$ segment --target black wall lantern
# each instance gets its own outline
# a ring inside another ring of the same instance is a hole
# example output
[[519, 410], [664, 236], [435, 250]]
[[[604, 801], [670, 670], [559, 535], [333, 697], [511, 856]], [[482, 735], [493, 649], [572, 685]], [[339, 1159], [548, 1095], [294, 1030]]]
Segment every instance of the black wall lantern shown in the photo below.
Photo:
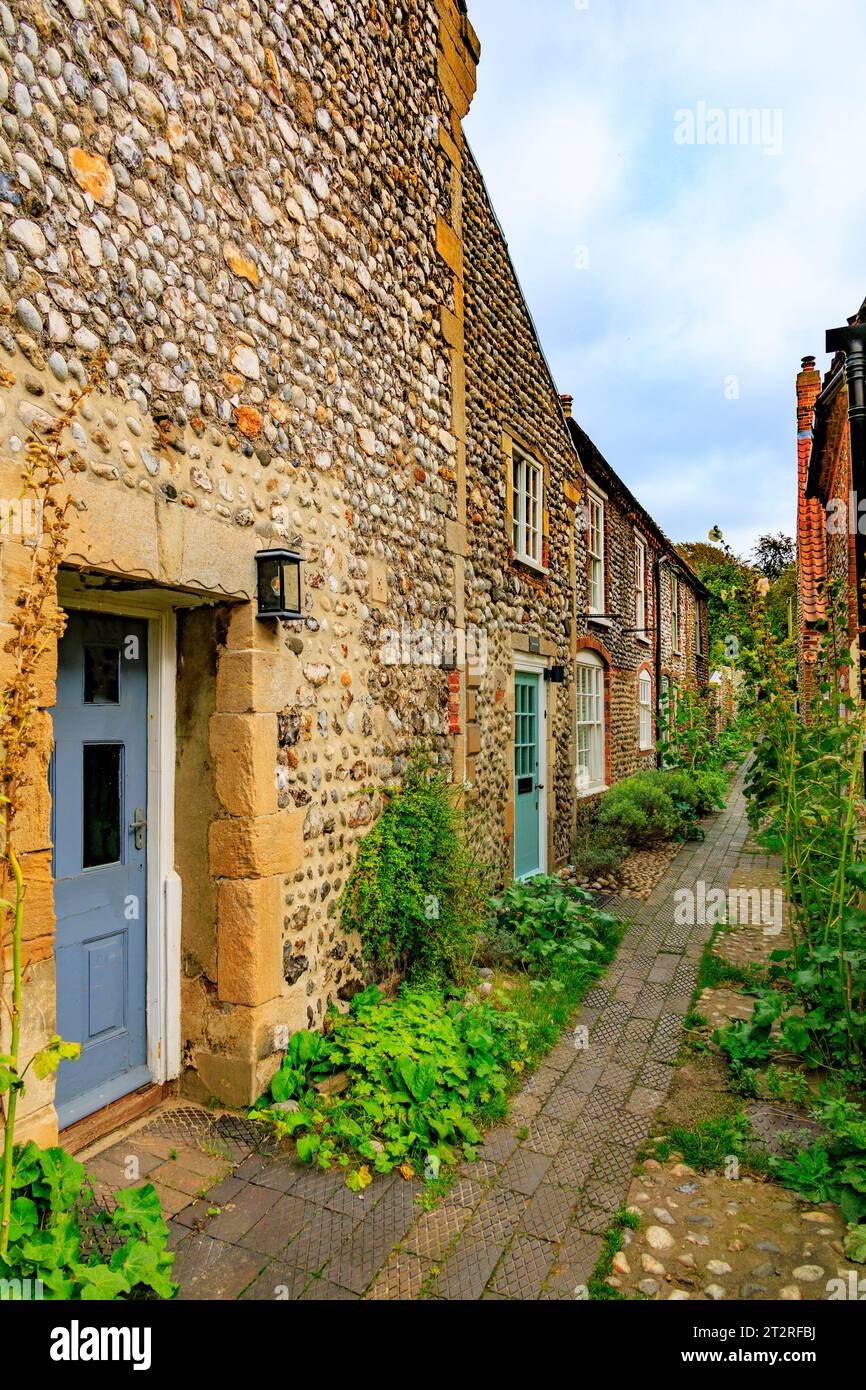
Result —
[[301, 570], [302, 556], [294, 551], [284, 549], [258, 550], [256, 557], [258, 584], [258, 620], [302, 618], [301, 605]]
[[552, 684], [563, 684], [565, 681], [565, 668], [561, 665], [554, 665], [544, 670], [544, 679]]

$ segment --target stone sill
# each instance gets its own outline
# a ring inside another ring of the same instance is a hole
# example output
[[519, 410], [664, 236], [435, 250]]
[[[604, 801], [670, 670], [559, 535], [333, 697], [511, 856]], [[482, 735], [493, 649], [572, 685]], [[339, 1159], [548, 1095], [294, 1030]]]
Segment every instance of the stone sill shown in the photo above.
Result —
[[525, 556], [515, 553], [512, 557], [512, 565], [523, 567], [542, 577], [547, 577], [550, 572], [549, 567], [543, 565], [527, 556]]
[[601, 795], [610, 789], [607, 784], [597, 784], [587, 788], [581, 788], [577, 790], [577, 797], [582, 799]]

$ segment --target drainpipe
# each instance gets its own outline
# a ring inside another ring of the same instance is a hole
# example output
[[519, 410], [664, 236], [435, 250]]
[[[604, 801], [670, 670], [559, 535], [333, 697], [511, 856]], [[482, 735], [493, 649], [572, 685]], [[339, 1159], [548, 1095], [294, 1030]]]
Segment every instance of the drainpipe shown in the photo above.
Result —
[[[848, 390], [848, 412], [850, 440], [851, 485], [855, 514], [853, 521], [855, 560], [859, 669], [861, 699], [866, 700], [866, 642], [863, 635], [866, 628], [866, 539], [857, 524], [860, 500], [866, 496], [866, 324], [860, 323], [826, 331], [826, 351], [831, 352], [843, 351], [846, 355], [845, 374]], [[866, 776], [866, 752], [864, 752], [864, 776]]]
[[[661, 592], [661, 566], [669, 564], [669, 555], [656, 555], [654, 566], [655, 604], [655, 688], [656, 726], [657, 730], [661, 715], [662, 652], [662, 615]], [[660, 770], [663, 765], [663, 755], [657, 748], [656, 757], [656, 765]]]

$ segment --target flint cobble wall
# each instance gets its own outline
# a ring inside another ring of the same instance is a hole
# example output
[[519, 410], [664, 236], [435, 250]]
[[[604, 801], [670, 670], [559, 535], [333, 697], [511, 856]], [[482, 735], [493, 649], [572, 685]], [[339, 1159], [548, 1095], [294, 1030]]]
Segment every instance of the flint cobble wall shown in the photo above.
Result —
[[[566, 683], [547, 686], [549, 854], [551, 865], [567, 857], [574, 812], [572, 639], [576, 601], [574, 555], [575, 506], [580, 492], [581, 470], [560, 403], [478, 167], [467, 158], [464, 183], [464, 221], [466, 268], [467, 510], [466, 620], [483, 635], [488, 655], [474, 691], [479, 748], [470, 777], [480, 803], [491, 810], [485, 821], [485, 853], [499, 880], [513, 873], [513, 701], [515, 664], [531, 654], [565, 668]], [[544, 469], [542, 563], [535, 567], [515, 559], [512, 541], [512, 462], [514, 450], [523, 450]]]
[[[456, 2], [405, 0], [398, 11], [365, 0], [209, 3], [192, 0], [25, 0], [0, 9], [0, 329], [3, 493], [15, 494], [28, 429], [55, 413], [88, 379], [95, 354], [104, 357], [104, 384], [87, 399], [74, 428], [69, 473], [76, 505], [67, 558], [70, 572], [166, 588], [212, 606], [210, 619], [180, 624], [180, 667], [191, 671], [211, 647], [213, 700], [197, 707], [210, 726], [198, 789], [186, 774], [176, 810], [179, 825], [213, 803], [217, 812], [197, 842], [179, 835], [185, 901], [217, 904], [209, 927], [203, 910], [183, 939], [183, 1066], [190, 1086], [236, 1101], [251, 1099], [277, 1061], [276, 1029], [320, 1024], [329, 998], [348, 998], [359, 977], [358, 947], [339, 930], [335, 908], [354, 848], [381, 806], [377, 788], [400, 776], [412, 747], [423, 742], [446, 770], [452, 763], [453, 693], [445, 674], [417, 663], [389, 665], [384, 653], [393, 634], [460, 618], [453, 533], [460, 511], [460, 443], [455, 434], [454, 326], [463, 318], [452, 243], [459, 244], [454, 184], [455, 143], [474, 83], [475, 41]], [[48, 800], [41, 794], [19, 837], [29, 875], [46, 886], [29, 898], [28, 959], [50, 1033], [55, 988]], [[289, 542], [305, 552], [303, 621], [266, 627], [254, 620], [255, 550]], [[26, 539], [2, 538], [5, 617], [30, 560]], [[43, 785], [51, 734], [45, 718], [33, 770]], [[33, 1106], [50, 1130], [50, 1086], [34, 1088]], [[51, 653], [40, 703], [52, 706], [55, 654]]]

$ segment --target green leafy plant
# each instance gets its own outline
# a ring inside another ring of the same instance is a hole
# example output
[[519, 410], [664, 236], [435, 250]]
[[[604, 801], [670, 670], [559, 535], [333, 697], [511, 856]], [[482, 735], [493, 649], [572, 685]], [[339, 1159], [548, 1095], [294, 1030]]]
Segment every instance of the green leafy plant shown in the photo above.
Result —
[[763, 968], [751, 962], [745, 965], [739, 965], [716, 953], [711, 941], [703, 953], [699, 969], [697, 985], [698, 994], [706, 988], [730, 986], [741, 986], [746, 992], [758, 990], [764, 982], [765, 972]]
[[746, 1098], [754, 1098], [759, 1094], [758, 1079], [755, 1069], [745, 1062], [739, 1059], [731, 1059], [729, 1073], [729, 1078], [731, 1089], [736, 1095]]
[[666, 767], [692, 771], [708, 765], [713, 756], [712, 751], [716, 736], [716, 715], [711, 689], [697, 687], [693, 681], [679, 683], [675, 700], [670, 704], [667, 716], [660, 721], [659, 742]]
[[505, 959], [535, 973], [550, 973], [567, 962], [575, 965], [589, 961], [602, 947], [600, 933], [614, 925], [616, 919], [597, 910], [588, 894], [579, 889], [565, 887], [558, 878], [539, 876], [529, 880], [510, 883], [501, 896], [490, 901], [493, 915], [487, 929], [487, 951], [492, 958]]
[[721, 786], [711, 780], [680, 769], [642, 771], [614, 785], [602, 798], [598, 815], [599, 825], [613, 838], [634, 847], [650, 844], [659, 839], [677, 839], [700, 838], [703, 833], [698, 823], [700, 817], [721, 802]]
[[394, 970], [419, 982], [462, 978], [483, 916], [486, 899], [482, 875], [472, 852], [465, 817], [458, 800], [460, 792], [418, 754], [408, 768], [401, 788], [390, 794], [379, 819], [361, 843], [340, 904], [344, 930], [359, 933], [365, 960], [382, 976]]
[[785, 997], [780, 991], [765, 989], [758, 992], [751, 1020], [735, 1019], [713, 1033], [713, 1040], [733, 1062], [753, 1066], [770, 1058], [778, 1048], [771, 1036], [773, 1027], [779, 1019], [785, 1005]]
[[614, 785], [603, 797], [599, 813], [600, 824], [628, 844], [634, 847], [662, 838], [666, 839], [685, 834], [685, 821], [667, 790], [660, 783], [657, 774], [649, 772], [637, 774]]
[[806, 1076], [799, 1070], [790, 1072], [781, 1070], [774, 1064], [767, 1069], [763, 1079], [768, 1096], [805, 1109], [813, 1100], [813, 1091]]
[[15, 1150], [8, 1244], [0, 1261], [0, 1276], [10, 1297], [31, 1296], [35, 1286], [43, 1298], [62, 1300], [119, 1300], [148, 1290], [163, 1298], [172, 1298], [177, 1290], [169, 1277], [174, 1257], [167, 1249], [169, 1231], [162, 1217], [160, 1200], [152, 1185], [117, 1190], [115, 1210], [102, 1215], [103, 1224], [109, 1228], [115, 1248], [107, 1260], [94, 1252], [83, 1254], [79, 1206], [88, 1192], [84, 1167], [60, 1147], [43, 1149], [31, 1141]]
[[624, 1296], [618, 1289], [607, 1282], [612, 1272], [614, 1256], [624, 1248], [626, 1241], [626, 1232], [636, 1230], [640, 1225], [640, 1216], [623, 1207], [615, 1214], [612, 1223], [605, 1236], [601, 1254], [589, 1282], [587, 1289], [589, 1299], [594, 1301], [623, 1300]]
[[689, 817], [699, 818], [724, 807], [724, 796], [726, 789], [726, 778], [721, 771], [709, 768], [701, 769], [668, 768], [658, 774], [660, 782], [678, 805], [688, 808], [687, 813]]
[[843, 1242], [845, 1254], [856, 1263], [866, 1264], [866, 1225], [856, 1225], [850, 1224]]
[[[544, 880], [533, 897], [540, 905], [541, 932], [518, 922], [501, 936], [520, 958], [517, 977], [480, 998], [472, 989], [402, 987], [395, 998], [386, 998], [375, 985], [354, 997], [348, 1014], [329, 1013], [325, 1035], [302, 1032], [293, 1035], [282, 1065], [251, 1114], [282, 1137], [293, 1139], [301, 1161], [347, 1169], [347, 1185], [359, 1191], [375, 1173], [400, 1169], [407, 1178], [418, 1172], [438, 1191], [460, 1158], [473, 1156], [482, 1126], [505, 1115], [508, 1095], [522, 1076], [558, 1038], [580, 999], [614, 952], [623, 924], [589, 906], [585, 893], [565, 891], [557, 880]], [[340, 1073], [341, 1087], [326, 1087], [323, 1082]], [[506, 913], [518, 910], [513, 895]]]
[[866, 1115], [858, 1104], [837, 1097], [826, 1099], [814, 1112], [816, 1117], [829, 1131], [828, 1138], [818, 1138], [813, 1145], [798, 1152], [793, 1159], [773, 1158], [772, 1163], [773, 1170], [783, 1183], [811, 1201], [833, 1201], [839, 1206], [845, 1219], [852, 1224], [861, 1223], [866, 1217]]
[[621, 867], [629, 852], [628, 847], [598, 821], [598, 803], [594, 800], [579, 809], [571, 851], [571, 865], [584, 880], [592, 880], [609, 877], [618, 878]]
[[[408, 1164], [410, 1171], [425, 1171], [432, 1155], [437, 1170], [471, 1154], [479, 1140], [478, 1117], [503, 1113], [508, 1088], [528, 1049], [527, 1026], [504, 999], [482, 1002], [406, 987], [393, 999], [387, 999], [373, 986], [353, 998], [349, 1014], [330, 1017], [328, 1036], [296, 1033], [297, 1048], [274, 1078], [269, 1095], [260, 1099], [252, 1115], [274, 1126], [279, 1134], [294, 1136], [299, 1159], [327, 1168], [334, 1162], [347, 1168], [352, 1158], [359, 1158], [380, 1173]], [[339, 1093], [327, 1095], [316, 1089], [316, 1076], [345, 1072], [348, 1083]]]
[[756, 1173], [766, 1173], [768, 1165], [768, 1158], [756, 1140], [746, 1115], [741, 1110], [733, 1115], [724, 1115], [701, 1121], [691, 1129], [675, 1124], [663, 1135], [651, 1141], [644, 1156], [651, 1156], [663, 1162], [668, 1161], [675, 1152], [681, 1154], [684, 1162], [699, 1171], [708, 1171], [723, 1168], [728, 1158], [733, 1155], [739, 1159], [741, 1168]]
[[747, 783], [750, 819], [763, 846], [783, 856], [785, 893], [792, 910], [793, 951], [774, 955], [801, 1004], [801, 1022], [790, 1025], [789, 1046], [818, 1065], [847, 1068], [853, 1078], [862, 1076], [866, 1039], [866, 912], [863, 907], [866, 872], [861, 846], [864, 816], [862, 750], [866, 725], [866, 706], [857, 706], [850, 692], [851, 659], [848, 643], [845, 590], [835, 581], [827, 585], [821, 650], [813, 669], [815, 694], [804, 720], [796, 702], [793, 643], [776, 639], [756, 599], [752, 619], [757, 650], [745, 653], [746, 694], [751, 703], [757, 743]]

